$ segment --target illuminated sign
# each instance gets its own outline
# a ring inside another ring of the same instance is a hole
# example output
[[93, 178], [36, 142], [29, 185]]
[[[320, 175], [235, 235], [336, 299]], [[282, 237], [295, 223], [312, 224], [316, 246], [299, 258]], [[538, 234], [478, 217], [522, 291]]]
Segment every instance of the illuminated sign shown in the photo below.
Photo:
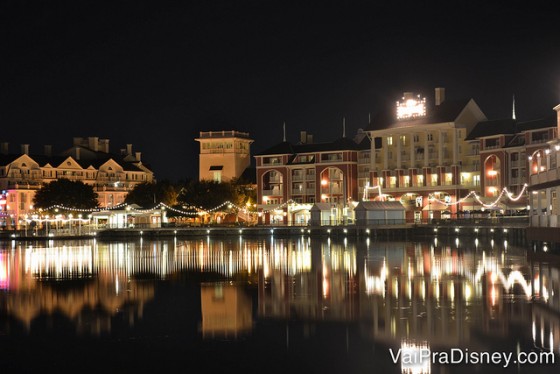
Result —
[[401, 101], [396, 102], [397, 115], [397, 119], [401, 120], [408, 119], [412, 119], [426, 116], [426, 98], [421, 98], [418, 94], [416, 98], [409, 93], [405, 93]]

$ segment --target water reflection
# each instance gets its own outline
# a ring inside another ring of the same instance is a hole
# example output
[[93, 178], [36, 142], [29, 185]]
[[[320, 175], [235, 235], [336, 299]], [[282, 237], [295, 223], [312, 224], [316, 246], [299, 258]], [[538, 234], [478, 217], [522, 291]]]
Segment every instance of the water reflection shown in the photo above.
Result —
[[253, 321], [251, 300], [245, 292], [242, 286], [234, 284], [221, 282], [201, 284], [201, 302], [202, 320], [201, 329], [204, 338], [227, 337], [231, 336], [236, 337], [240, 334], [244, 334], [249, 333], [252, 329]]
[[[522, 346], [530, 342], [533, 349], [560, 352], [560, 262], [552, 256], [538, 255], [507, 243], [482, 242], [462, 243], [457, 240], [419, 243], [361, 241], [355, 242], [312, 239], [308, 237], [288, 239], [248, 239], [240, 237], [233, 239], [214, 239], [210, 237], [186, 240], [101, 243], [94, 241], [40, 244], [5, 244], [0, 250], [0, 266], [1, 314], [17, 320], [29, 330], [34, 319], [46, 314], [61, 313], [74, 323], [78, 332], [98, 334], [111, 331], [111, 318], [117, 313], [125, 313], [130, 327], [143, 318], [145, 307], [154, 302], [158, 281], [185, 282], [180, 273], [213, 274], [217, 281], [199, 280], [200, 298], [200, 331], [203, 338], [232, 337], [252, 334], [258, 327], [257, 320], [336, 322], [358, 324], [361, 332], [369, 341], [387, 347], [399, 347], [406, 342], [417, 342], [432, 349], [466, 348], [477, 351], [494, 349], [497, 344]], [[256, 291], [254, 299], [247, 289]], [[429, 366], [419, 372], [430, 372]]]

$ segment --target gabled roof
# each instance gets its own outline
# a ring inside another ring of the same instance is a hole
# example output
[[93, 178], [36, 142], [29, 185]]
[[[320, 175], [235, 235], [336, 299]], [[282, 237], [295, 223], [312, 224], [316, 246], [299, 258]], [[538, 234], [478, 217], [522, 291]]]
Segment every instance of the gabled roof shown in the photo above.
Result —
[[362, 143], [365, 145], [370, 143], [368, 138], [364, 139], [360, 145], [350, 138], [342, 137], [332, 142], [319, 143], [297, 144], [293, 145], [288, 142], [283, 142], [257, 154], [256, 156], [290, 154], [288, 155], [322, 152], [341, 151], [354, 150], [369, 149], [369, 145], [365, 148], [359, 148]]
[[472, 99], [461, 99], [459, 100], [446, 100], [439, 105], [434, 105], [426, 109], [427, 114], [426, 117], [417, 118], [409, 120], [396, 120], [396, 107], [387, 107], [376, 115], [366, 129], [366, 131], [372, 131], [392, 128], [416, 126], [426, 124], [444, 123], [449, 122], [454, 122]]
[[477, 123], [471, 132], [467, 136], [465, 140], [474, 140], [478, 138], [485, 137], [501, 135], [512, 135], [516, 133], [516, 120], [512, 119], [500, 119], [498, 120], [492, 120], [484, 121]]
[[310, 211], [330, 211], [332, 207], [332, 204], [330, 203], [324, 203], [320, 202], [318, 203], [314, 203], [313, 205], [310, 209]]
[[259, 153], [255, 154], [255, 156], [271, 155], [275, 155], [292, 154], [294, 153], [292, 146], [289, 142], [282, 142], [271, 147]]
[[552, 128], [557, 127], [557, 121], [556, 112], [550, 116], [545, 118], [528, 121], [518, 123], [518, 131], [521, 132], [541, 129]]

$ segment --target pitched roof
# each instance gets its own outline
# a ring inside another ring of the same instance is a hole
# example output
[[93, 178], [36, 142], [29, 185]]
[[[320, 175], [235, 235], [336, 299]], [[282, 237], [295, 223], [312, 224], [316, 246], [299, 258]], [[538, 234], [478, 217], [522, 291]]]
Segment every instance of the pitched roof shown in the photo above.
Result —
[[478, 138], [501, 135], [512, 135], [527, 131], [556, 127], [557, 123], [556, 114], [555, 114], [548, 117], [529, 121], [519, 122], [510, 118], [504, 119], [490, 120], [479, 122], [467, 136], [465, 140], [474, 140]]
[[492, 120], [484, 121], [477, 123], [471, 132], [467, 136], [465, 140], [474, 140], [481, 137], [484, 137], [500, 135], [512, 135], [516, 133], [516, 120], [512, 119], [500, 119], [498, 120]]
[[458, 100], [446, 100], [439, 105], [433, 105], [426, 109], [427, 114], [426, 117], [417, 118], [408, 120], [396, 120], [396, 111], [394, 107], [386, 107], [376, 115], [374, 117], [366, 129], [371, 131], [402, 127], [407, 127], [428, 124], [450, 122], [454, 122], [472, 99], [462, 99]]
[[363, 139], [361, 143], [357, 144], [354, 140], [346, 137], [341, 137], [332, 142], [317, 143], [295, 144], [293, 145], [288, 142], [283, 142], [255, 155], [257, 156], [287, 154], [297, 154], [321, 152], [338, 151], [354, 150], [369, 149], [369, 138]]
[[289, 142], [282, 142], [271, 147], [259, 153], [255, 154], [255, 156], [270, 155], [289, 154], [293, 154], [294, 152], [292, 146]]
[[545, 118], [528, 121], [518, 123], [518, 131], [520, 132], [534, 130], [549, 128], [553, 127], [557, 127], [557, 120], [556, 113]]

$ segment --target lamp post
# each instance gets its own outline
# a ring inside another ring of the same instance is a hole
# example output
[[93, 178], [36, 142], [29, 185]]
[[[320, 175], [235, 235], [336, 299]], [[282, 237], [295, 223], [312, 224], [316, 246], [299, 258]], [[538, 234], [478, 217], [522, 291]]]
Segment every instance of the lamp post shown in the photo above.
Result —
[[428, 197], [429, 206], [428, 215], [428, 224], [430, 224], [432, 220], [432, 214], [431, 207], [432, 197], [430, 194]]

